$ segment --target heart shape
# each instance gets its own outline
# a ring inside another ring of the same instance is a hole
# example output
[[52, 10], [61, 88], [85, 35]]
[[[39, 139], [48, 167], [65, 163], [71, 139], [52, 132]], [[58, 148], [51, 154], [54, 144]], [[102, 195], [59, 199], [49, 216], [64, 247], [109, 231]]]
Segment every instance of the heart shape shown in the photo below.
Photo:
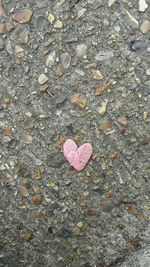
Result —
[[92, 145], [88, 143], [83, 144], [83, 145], [78, 148], [76, 143], [71, 139], [67, 139], [69, 140], [66, 140], [63, 146], [63, 152], [65, 157], [68, 161], [70, 165], [74, 167], [77, 171], [79, 171], [83, 170], [85, 166], [88, 162], [92, 154]]

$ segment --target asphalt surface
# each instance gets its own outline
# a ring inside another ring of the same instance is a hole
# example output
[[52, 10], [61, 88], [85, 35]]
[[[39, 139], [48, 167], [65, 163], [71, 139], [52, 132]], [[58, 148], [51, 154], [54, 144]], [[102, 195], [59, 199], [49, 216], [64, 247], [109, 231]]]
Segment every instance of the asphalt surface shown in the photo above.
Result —
[[[150, 37], [150, 1], [132, 1], [128, 0], [116, 1], [97, 0], [75, 1], [33, 0], [19, 1], [5, 0], [0, 2], [0, 266], [9, 267], [118, 267], [150, 267], [150, 201], [149, 181], [150, 177]], [[80, 146], [87, 142], [93, 146], [93, 153], [90, 160], [81, 172], [76, 171], [68, 162], [63, 154], [63, 144], [68, 139], [72, 139]]]

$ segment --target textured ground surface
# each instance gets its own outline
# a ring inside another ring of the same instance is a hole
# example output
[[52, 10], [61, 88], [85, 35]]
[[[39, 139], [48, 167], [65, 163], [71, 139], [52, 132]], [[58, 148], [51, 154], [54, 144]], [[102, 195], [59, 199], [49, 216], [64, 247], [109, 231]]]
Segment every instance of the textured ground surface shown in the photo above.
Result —
[[[148, 8], [143, 12], [139, 11], [138, 1], [121, 0], [108, 7], [108, 0], [88, 0], [84, 1], [66, 0], [61, 1], [47, 0], [4, 0], [0, 6], [0, 266], [11, 267], [17, 266], [46, 267], [100, 267], [131, 266], [149, 267], [150, 205], [149, 207], [150, 149], [150, 123], [149, 114], [150, 100], [149, 96], [150, 86], [150, 26], [148, 21], [150, 17], [150, 2], [147, 0]], [[62, 153], [62, 148], [64, 141], [69, 138], [75, 139], [78, 145], [89, 142], [93, 145], [93, 156], [86, 168], [81, 172], [77, 172], [69, 166]], [[143, 247], [148, 249], [146, 254], [142, 249], [142, 254], [147, 256], [136, 257], [136, 251]], [[129, 259], [131, 254], [135, 260]]]

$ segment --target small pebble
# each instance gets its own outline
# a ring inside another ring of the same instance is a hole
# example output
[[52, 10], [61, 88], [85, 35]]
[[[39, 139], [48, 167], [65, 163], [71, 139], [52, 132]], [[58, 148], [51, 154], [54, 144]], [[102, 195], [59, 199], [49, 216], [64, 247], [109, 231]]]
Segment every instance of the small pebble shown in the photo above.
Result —
[[42, 178], [41, 174], [40, 169], [36, 169], [34, 173], [34, 176], [35, 180], [41, 180]]
[[145, 123], [147, 123], [148, 116], [148, 112], [146, 111], [144, 112], [143, 113], [143, 118]]
[[5, 143], [9, 143], [11, 140], [12, 139], [8, 136], [4, 136], [3, 139], [4, 144]]
[[40, 194], [41, 192], [41, 188], [37, 185], [33, 185], [33, 189], [35, 194]]
[[47, 158], [46, 162], [48, 167], [56, 168], [60, 168], [66, 161], [62, 153], [57, 151], [55, 152], [54, 152], [48, 155]]
[[15, 50], [16, 54], [23, 52], [25, 50], [23, 48], [17, 45], [16, 47], [15, 45]]
[[14, 28], [14, 27], [11, 23], [7, 22], [6, 24], [5, 22], [5, 28], [7, 32], [11, 32]]
[[103, 21], [103, 23], [104, 27], [108, 27], [110, 24], [109, 20], [105, 18]]
[[12, 128], [10, 127], [6, 127], [8, 128], [4, 128], [3, 132], [4, 130], [4, 135], [7, 136], [8, 136], [12, 134]]
[[5, 98], [4, 101], [5, 104], [7, 105], [11, 104], [11, 99], [9, 98]]
[[85, 75], [84, 71], [83, 71], [80, 69], [75, 69], [75, 72], [81, 76], [83, 77]]
[[54, 15], [53, 14], [49, 14], [48, 17], [48, 18], [49, 21], [52, 25], [55, 19]]
[[28, 135], [24, 135], [22, 139], [24, 144], [31, 144], [33, 140], [32, 136]]
[[142, 23], [142, 24], [140, 28], [140, 30], [144, 33], [148, 32], [149, 30], [150, 32], [150, 21], [146, 20]]
[[146, 70], [146, 75], [149, 76], [150, 76], [150, 68]]
[[110, 212], [114, 207], [113, 203], [109, 201], [104, 201], [101, 203], [101, 207], [102, 211], [106, 212]]
[[58, 20], [54, 23], [54, 28], [59, 29], [63, 27], [63, 25], [62, 21]]
[[64, 68], [67, 68], [65, 69], [69, 68], [71, 61], [71, 55], [70, 57], [69, 53], [64, 53], [62, 54], [61, 55], [61, 62]]
[[12, 55], [13, 54], [13, 50], [11, 41], [9, 39], [6, 45], [6, 51], [9, 52], [7, 53]]
[[103, 61], [101, 62], [106, 61], [107, 61], [111, 59], [114, 55], [114, 53], [115, 52], [111, 51], [107, 50], [109, 51], [101, 51], [97, 53], [99, 54], [96, 54], [95, 59], [98, 61]]
[[20, 12], [16, 13], [13, 17], [14, 20], [22, 24], [29, 22], [30, 22], [31, 18], [33, 13], [32, 10], [28, 9], [25, 9]]
[[100, 71], [98, 70], [92, 70], [93, 78], [93, 79], [98, 80], [99, 80], [103, 79], [103, 77]]
[[110, 7], [117, 1], [115, 0], [109, 0], [108, 3], [108, 7]]
[[47, 43], [46, 41], [44, 45], [47, 47], [51, 45], [54, 41], [54, 39], [53, 38], [49, 38], [47, 41]]
[[20, 235], [21, 238], [26, 241], [30, 241], [32, 238], [32, 234], [30, 232], [24, 231], [26, 232], [22, 232]]
[[124, 116], [120, 116], [117, 120], [118, 122], [124, 126], [127, 126], [128, 122], [128, 121], [127, 117]]
[[81, 221], [77, 223], [77, 227], [80, 229], [82, 229], [84, 227], [84, 223]]
[[38, 79], [38, 83], [42, 85], [43, 84], [47, 82], [49, 78], [44, 74], [40, 74], [42, 75], [39, 75]]
[[77, 14], [77, 19], [81, 18], [85, 13], [86, 11], [87, 10], [80, 5], [76, 4], [75, 6]]
[[29, 194], [28, 190], [26, 186], [21, 186], [19, 190], [19, 195], [25, 197], [27, 197]]
[[97, 108], [97, 111], [99, 115], [103, 116], [107, 111], [107, 107], [108, 101], [103, 101], [105, 102], [102, 102], [101, 106]]
[[51, 53], [47, 56], [46, 63], [47, 68], [48, 67], [51, 67], [53, 64], [54, 66], [56, 54], [55, 51]]
[[42, 200], [41, 201], [41, 196], [35, 196], [37, 197], [33, 197], [31, 200], [32, 203], [35, 204], [40, 204]]
[[146, 0], [139, 0], [139, 11], [141, 12], [145, 12], [145, 11], [148, 7], [148, 3], [147, 5]]
[[81, 58], [85, 56], [86, 54], [87, 49], [87, 45], [83, 44], [79, 44], [78, 46], [77, 44], [76, 51], [77, 57]]
[[112, 198], [113, 194], [111, 190], [107, 192], [106, 195], [108, 198]]
[[29, 39], [28, 32], [26, 31], [24, 31], [20, 36], [19, 40], [21, 44], [27, 44]]
[[77, 106], [82, 109], [84, 109], [86, 107], [87, 101], [85, 96], [79, 93], [75, 93], [71, 98], [71, 103]]
[[106, 120], [102, 121], [102, 122], [100, 126], [100, 130], [104, 131], [109, 130], [112, 128], [112, 123], [110, 121]]
[[108, 88], [110, 84], [109, 82], [107, 83], [105, 83], [101, 85], [101, 86], [96, 89], [96, 91], [95, 95], [97, 96], [101, 96]]

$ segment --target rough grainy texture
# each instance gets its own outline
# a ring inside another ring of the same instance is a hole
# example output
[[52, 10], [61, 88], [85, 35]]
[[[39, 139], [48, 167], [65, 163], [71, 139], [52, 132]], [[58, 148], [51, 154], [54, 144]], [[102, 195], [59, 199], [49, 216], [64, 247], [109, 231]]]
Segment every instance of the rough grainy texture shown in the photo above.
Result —
[[[134, 266], [129, 255], [134, 255], [135, 259], [139, 249], [144, 247], [149, 251], [150, 221], [149, 190], [150, 168], [150, 99], [149, 95], [150, 87], [150, 42], [149, 37], [150, 31], [147, 26], [143, 30], [143, 23], [149, 21], [150, 3], [146, 1], [148, 7], [141, 7], [142, 2], [129, 0], [111, 1], [101, 0], [42, 0], [33, 0], [19, 1], [5, 0], [0, 2], [0, 266], [11, 267], [17, 266], [22, 267], [101, 267], [130, 266]], [[71, 167], [63, 156], [62, 149], [64, 142], [69, 138], [73, 139], [79, 146], [86, 142], [93, 144], [93, 154], [89, 163], [82, 172], [77, 172]], [[150, 256], [143, 256], [144, 263], [136, 266], [146, 267]], [[75, 94], [79, 98], [74, 102]], [[143, 255], [150, 255], [142, 251]], [[130, 259], [125, 264], [126, 258]]]

